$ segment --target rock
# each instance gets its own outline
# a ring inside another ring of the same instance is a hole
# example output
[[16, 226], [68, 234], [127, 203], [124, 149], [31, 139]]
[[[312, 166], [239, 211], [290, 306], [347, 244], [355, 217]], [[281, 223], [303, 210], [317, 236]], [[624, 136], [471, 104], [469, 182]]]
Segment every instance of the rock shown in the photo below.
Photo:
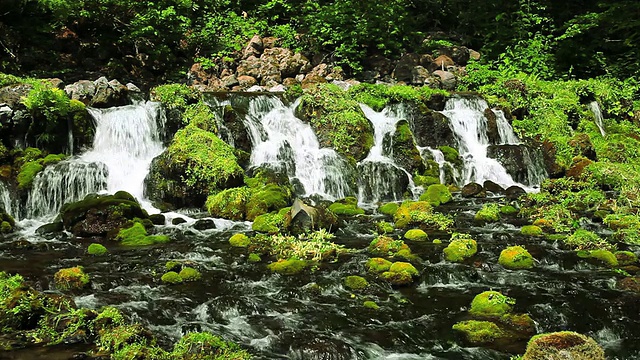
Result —
[[165, 215], [161, 214], [153, 214], [149, 216], [149, 220], [155, 225], [165, 225], [166, 219]]
[[478, 52], [472, 49], [468, 49], [469, 53], [469, 58], [476, 61], [480, 60], [481, 56], [482, 55]]
[[300, 83], [296, 78], [285, 78], [282, 83], [285, 87], [290, 87], [296, 85]]
[[323, 229], [331, 231], [336, 231], [338, 228], [338, 220], [337, 216], [323, 207], [314, 207], [304, 203], [301, 199], [295, 199], [287, 216], [288, 222], [288, 226], [287, 227], [290, 233], [296, 235], [316, 230]]
[[469, 236], [464, 234], [458, 234], [458, 236], [452, 239], [448, 246], [443, 250], [444, 256], [447, 261], [456, 262], [462, 262], [467, 259], [473, 256], [477, 253], [477, 242]]
[[509, 187], [505, 190], [505, 195], [507, 199], [512, 200], [516, 200], [520, 198], [520, 196], [525, 195], [526, 191], [520, 187], [514, 185]]
[[437, 70], [433, 72], [433, 75], [439, 78], [442, 84], [442, 87], [447, 90], [454, 90], [456, 86], [457, 82], [457, 80], [454, 74], [448, 71], [438, 70]]
[[544, 165], [550, 178], [559, 178], [564, 176], [565, 170], [556, 160], [557, 149], [551, 141], [546, 140], [541, 144], [540, 148], [542, 152]]
[[392, 150], [392, 157], [397, 165], [399, 165], [411, 174], [424, 172], [425, 167], [420, 152], [417, 148], [409, 125], [406, 120], [401, 120], [396, 123], [396, 130], [391, 138]]
[[429, 71], [422, 66], [418, 65], [419, 66], [415, 66], [412, 70], [412, 76], [411, 83], [417, 85], [423, 85], [430, 75]]
[[193, 226], [196, 230], [200, 230], [200, 231], [204, 230], [215, 229], [216, 227], [215, 222], [211, 219], [198, 219]]
[[[292, 55], [287, 54], [280, 59], [280, 69], [283, 77], [291, 77], [296, 75], [299, 73], [305, 74], [311, 70], [311, 65], [308, 59], [303, 55], [299, 53], [296, 53]], [[333, 74], [333, 78], [337, 77]]]
[[89, 104], [90, 106], [98, 108], [104, 108], [127, 105], [128, 101], [126, 87], [115, 80], [109, 82], [104, 76], [94, 81], [95, 93]]
[[66, 86], [64, 90], [71, 99], [78, 100], [82, 102], [86, 105], [90, 103], [95, 93], [96, 89], [94, 82], [87, 80], [81, 80]]
[[[238, 78], [234, 75], [236, 74], [232, 74], [223, 78], [221, 78], [222, 83], [225, 87], [230, 88], [232, 87], [240, 84]], [[251, 78], [254, 80], [254, 83], [248, 86], [255, 84], [255, 79]]]
[[480, 184], [472, 182], [463, 186], [461, 190], [461, 195], [464, 197], [485, 197], [486, 193], [484, 189]]
[[309, 73], [309, 75], [313, 75], [325, 78], [329, 73], [328, 65], [323, 63], [321, 63], [314, 67]]
[[43, 235], [53, 233], [61, 232], [65, 229], [64, 228], [63, 222], [55, 222], [51, 223], [45, 224], [36, 229], [36, 234], [41, 235]]
[[316, 334], [307, 334], [307, 336], [302, 336], [296, 341], [292, 342], [289, 352], [286, 357], [292, 359], [319, 360], [347, 360], [357, 358], [357, 351], [349, 344], [333, 337], [326, 337]]
[[500, 144], [500, 136], [497, 123], [497, 118], [495, 113], [489, 108], [484, 110], [484, 115], [487, 120], [487, 128], [486, 133], [490, 144]]
[[262, 44], [264, 49], [269, 49], [279, 46], [280, 41], [278, 38], [274, 37], [266, 37], [262, 39]]
[[489, 145], [487, 149], [487, 156], [496, 160], [502, 164], [514, 181], [530, 186], [536, 185], [542, 179], [537, 179], [542, 176], [539, 172], [544, 170], [543, 156], [535, 149], [523, 144], [516, 145]]
[[410, 120], [411, 129], [416, 142], [419, 147], [426, 147], [437, 148], [444, 145], [452, 147], [456, 147], [456, 138], [449, 124], [449, 120], [441, 113], [427, 109], [415, 107], [410, 107], [408, 117]]
[[392, 62], [387, 58], [381, 55], [378, 54], [367, 57], [363, 62], [365, 68], [378, 74], [378, 76], [384, 77], [385, 76], [390, 75], [393, 68]]
[[434, 61], [436, 67], [442, 71], [446, 70], [449, 66], [452, 66], [456, 64], [454, 62], [449, 56], [445, 55], [439, 55]]
[[357, 164], [358, 189], [360, 189], [363, 201], [395, 201], [402, 198], [404, 193], [408, 190], [409, 182], [409, 178], [406, 172], [393, 164], [382, 162], [376, 162], [365, 161]]
[[522, 358], [524, 360], [537, 360], [541, 359], [556, 360], [572, 359], [573, 360], [606, 360], [605, 355], [603, 350], [594, 339], [578, 333], [566, 331], [542, 334], [534, 336], [528, 343], [526, 351]]
[[24, 109], [24, 105], [22, 105], [21, 100], [22, 98], [27, 96], [31, 90], [32, 90], [33, 86], [29, 84], [14, 84], [16, 85], [11, 85], [0, 88], [0, 103], [3, 103], [9, 107], [14, 110]]
[[501, 251], [499, 258], [499, 264], [508, 269], [515, 270], [524, 269], [528, 269], [533, 268], [534, 264], [534, 259], [527, 250], [520, 246], [511, 246]]
[[414, 68], [420, 63], [420, 56], [414, 53], [409, 53], [402, 56], [397, 63], [392, 75], [393, 78], [398, 81], [411, 82], [413, 77], [412, 72]]
[[[246, 75], [241, 75], [243, 76], [239, 76], [236, 80], [238, 85], [243, 88], [250, 88], [255, 85], [257, 84], [257, 80], [254, 77]], [[235, 77], [234, 75], [231, 76]]]
[[[440, 53], [448, 57], [453, 63], [463, 66], [467, 64], [470, 58], [470, 50], [463, 46], [450, 46], [452, 47], [447, 47], [440, 49]], [[449, 66], [448, 64], [444, 67]]]
[[597, 161], [597, 156], [596, 151], [594, 147], [588, 134], [584, 133], [580, 133], [575, 135], [568, 143], [574, 150], [574, 155], [578, 156], [582, 156], [594, 161]]
[[630, 291], [636, 293], [640, 293], [640, 277], [636, 276], [634, 277], [625, 277], [621, 279], [617, 280], [616, 287], [618, 289], [625, 291]]
[[483, 184], [483, 188], [487, 191], [491, 192], [495, 194], [504, 194], [505, 190], [503, 187], [496, 183], [490, 180], [486, 180]]
[[187, 220], [181, 217], [175, 217], [177, 218], [173, 218], [171, 222], [172, 224], [173, 225], [177, 225], [182, 224], [187, 222]]
[[436, 70], [438, 69], [437, 65], [436, 65], [433, 57], [429, 54], [421, 54], [420, 57], [420, 66], [421, 66], [426, 69], [431, 73]]
[[242, 53], [242, 58], [245, 59], [249, 57], [250, 56], [258, 56], [262, 53], [263, 47], [263, 41], [260, 36], [256, 34], [251, 39], [247, 45], [244, 49]]
[[328, 82], [344, 80], [345, 76], [344, 72], [341, 67], [335, 66], [331, 69], [331, 72], [325, 77]]

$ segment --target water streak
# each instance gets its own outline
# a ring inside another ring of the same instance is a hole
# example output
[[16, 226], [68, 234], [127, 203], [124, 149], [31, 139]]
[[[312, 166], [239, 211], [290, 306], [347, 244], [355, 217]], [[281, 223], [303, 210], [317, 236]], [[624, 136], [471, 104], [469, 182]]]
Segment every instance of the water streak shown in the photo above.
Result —
[[604, 127], [603, 120], [604, 120], [602, 112], [600, 107], [597, 101], [591, 101], [588, 105], [589, 108], [594, 115], [596, 125], [597, 125], [599, 129], [602, 136], [604, 137], [606, 134]]

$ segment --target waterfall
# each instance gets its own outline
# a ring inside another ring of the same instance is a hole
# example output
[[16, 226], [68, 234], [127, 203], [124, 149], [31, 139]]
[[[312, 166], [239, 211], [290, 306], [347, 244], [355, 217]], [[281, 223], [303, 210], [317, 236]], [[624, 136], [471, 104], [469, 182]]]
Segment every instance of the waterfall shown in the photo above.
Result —
[[253, 145], [250, 161], [252, 166], [268, 166], [276, 170], [286, 172], [293, 183], [298, 182], [303, 188], [304, 196], [316, 195], [329, 200], [344, 198], [352, 193], [348, 178], [348, 164], [331, 148], [321, 148], [318, 140], [311, 126], [296, 117], [294, 112], [299, 102], [287, 106], [275, 96], [256, 96], [250, 98], [247, 115], [243, 121], [249, 132], [249, 136]]
[[395, 201], [403, 199], [405, 191], [409, 188], [412, 193], [416, 193], [412, 177], [406, 170], [396, 164], [392, 158], [392, 144], [387, 144], [385, 139], [391, 139], [396, 129], [397, 122], [407, 117], [405, 107], [401, 105], [388, 106], [380, 112], [375, 111], [366, 105], [360, 104], [361, 108], [374, 127], [374, 143], [365, 159], [357, 164], [358, 174], [358, 198], [361, 203], [373, 203], [381, 201]]
[[[528, 189], [527, 185], [516, 182], [501, 163], [487, 155], [487, 149], [490, 145], [487, 133], [488, 124], [484, 112], [488, 107], [487, 103], [479, 97], [467, 98], [455, 97], [448, 100], [442, 113], [450, 120], [450, 125], [458, 141], [458, 151], [465, 162], [460, 185], [473, 182], [482, 184], [485, 180], [490, 180], [504, 186], [517, 185]], [[521, 144], [501, 111], [494, 110], [501, 145], [515, 145]], [[529, 185], [539, 185], [539, 179], [530, 179], [525, 182]], [[536, 174], [540, 173], [537, 169], [532, 173]], [[529, 161], [533, 167], [534, 162]]]
[[588, 107], [594, 115], [596, 125], [597, 125], [599, 129], [602, 136], [604, 137], [606, 134], [604, 129], [603, 118], [604, 120], [603, 115], [600, 107], [597, 101], [591, 101], [588, 105]]
[[36, 176], [27, 200], [27, 216], [31, 218], [43, 218], [55, 216], [64, 203], [81, 200], [87, 194], [105, 191], [111, 193], [123, 190], [129, 192], [139, 200], [143, 206], [149, 210], [153, 209], [143, 196], [143, 182], [148, 172], [151, 161], [164, 150], [160, 138], [160, 132], [164, 126], [165, 118], [159, 102], [141, 102], [137, 104], [105, 109], [87, 108], [97, 124], [92, 148], [79, 156], [72, 157], [57, 164], [48, 166]]
[[[444, 155], [441, 150], [431, 148], [427, 146], [428, 147], [418, 147], [418, 151], [419, 150], [423, 159], [427, 159], [430, 157], [438, 164], [439, 168], [439, 180], [441, 184], [447, 184], [447, 174], [449, 173], [452, 179], [455, 183], [459, 183], [461, 175], [454, 165], [447, 161], [445, 159]], [[425, 155], [428, 152], [430, 156]]]
[[12, 215], [13, 215], [13, 205], [11, 196], [10, 191], [7, 185], [2, 181], [0, 181], [0, 202], [4, 211]]

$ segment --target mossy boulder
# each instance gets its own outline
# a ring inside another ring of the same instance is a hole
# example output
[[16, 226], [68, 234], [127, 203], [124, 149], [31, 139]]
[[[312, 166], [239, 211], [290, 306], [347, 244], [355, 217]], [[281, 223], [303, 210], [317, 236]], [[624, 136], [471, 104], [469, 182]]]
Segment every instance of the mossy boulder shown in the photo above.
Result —
[[81, 289], [89, 285], [90, 279], [88, 275], [84, 271], [83, 267], [77, 266], [76, 267], [66, 268], [59, 270], [54, 276], [54, 281], [57, 288], [61, 290], [76, 290]]
[[87, 250], [88, 254], [96, 256], [102, 256], [107, 254], [108, 250], [102, 245], [97, 243], [94, 243], [90, 244]]
[[284, 216], [284, 226], [288, 232], [294, 235], [298, 235], [312, 232], [318, 230], [324, 229], [330, 232], [334, 232], [338, 230], [340, 226], [338, 216], [331, 211], [326, 207], [322, 205], [312, 206], [305, 203], [299, 199], [295, 199], [289, 211]]
[[350, 276], [348, 276], [344, 279], [344, 283], [345, 287], [353, 291], [360, 291], [366, 289], [369, 285], [366, 279], [360, 276], [354, 275]]
[[411, 264], [406, 262], [395, 262], [390, 266], [389, 270], [384, 272], [380, 274], [380, 277], [393, 285], [398, 286], [409, 285], [418, 277], [419, 273], [415, 267]]
[[372, 258], [367, 261], [367, 262], [365, 266], [369, 272], [377, 274], [380, 274], [389, 270], [392, 264], [392, 262], [382, 258]]
[[583, 250], [577, 251], [578, 257], [586, 259], [592, 259], [598, 263], [606, 266], [611, 268], [616, 267], [619, 265], [617, 258], [611, 251], [604, 249], [598, 249], [594, 250]]
[[394, 229], [395, 229], [393, 225], [393, 224], [390, 223], [385, 221], [380, 221], [376, 223], [376, 231], [380, 234], [389, 234], [393, 233]]
[[378, 212], [387, 215], [393, 216], [396, 212], [398, 210], [399, 206], [398, 204], [393, 202], [388, 202], [390, 203], [385, 203], [379, 206], [378, 208]]
[[396, 123], [396, 128], [391, 138], [392, 149], [391, 156], [395, 163], [410, 173], [422, 173], [425, 168], [420, 152], [417, 148], [413, 136], [409, 123], [405, 120], [401, 120]]
[[462, 159], [459, 154], [458, 150], [450, 146], [441, 146], [438, 148], [443, 154], [445, 161], [446, 161], [457, 166], [461, 166], [463, 163]]
[[180, 270], [179, 275], [182, 280], [186, 282], [196, 281], [200, 279], [202, 275], [201, 274], [197, 269], [191, 267], [185, 266]]
[[318, 84], [306, 88], [295, 111], [297, 117], [310, 124], [316, 134], [322, 147], [331, 147], [354, 163], [365, 158], [373, 144], [373, 127], [362, 111], [357, 101], [353, 100], [348, 94], [335, 85], [327, 84]]
[[241, 233], [236, 233], [238, 234], [235, 234], [229, 238], [229, 244], [234, 247], [240, 247], [245, 248], [249, 246], [251, 242], [250, 238], [246, 235]]
[[531, 236], [539, 236], [543, 235], [543, 231], [539, 226], [535, 225], [526, 225], [521, 228], [521, 231], [520, 231], [522, 235]]
[[252, 230], [264, 233], [275, 234], [280, 232], [284, 230], [286, 226], [287, 218], [290, 208], [284, 208], [279, 211], [261, 215], [255, 218], [252, 225]]
[[411, 257], [411, 251], [409, 247], [401, 240], [395, 240], [388, 236], [380, 235], [372, 240], [368, 248], [369, 252], [374, 255], [378, 256], [401, 257]]
[[493, 204], [486, 204], [475, 214], [474, 219], [479, 222], [495, 222], [500, 220], [500, 209], [497, 204], [491, 203]]
[[449, 216], [438, 212], [434, 212], [432, 207], [427, 201], [404, 201], [394, 215], [395, 227], [401, 229], [411, 226], [425, 230], [449, 230], [453, 224], [453, 219]]
[[435, 207], [449, 202], [452, 200], [452, 195], [447, 186], [440, 184], [429, 185], [425, 193], [420, 196], [420, 201], [427, 201], [431, 205]]
[[501, 329], [498, 325], [493, 322], [489, 321], [468, 320], [466, 321], [459, 322], [453, 325], [452, 329], [461, 333], [469, 344], [477, 346], [493, 343], [497, 340], [505, 338], [509, 336], [509, 334]]
[[518, 209], [511, 205], [504, 205], [500, 207], [500, 214], [509, 216], [517, 214], [519, 211]]
[[216, 359], [248, 360], [252, 358], [250, 354], [246, 351], [241, 349], [238, 345], [225, 341], [219, 337], [207, 332], [193, 332], [184, 336], [175, 344], [170, 358], [175, 359], [193, 360]]
[[238, 162], [233, 148], [217, 137], [215, 133], [207, 131], [193, 125], [189, 125], [177, 132], [167, 150], [153, 160], [145, 182], [146, 186], [146, 192], [151, 200], [161, 203], [167, 203], [177, 207], [201, 207], [205, 202], [209, 194], [229, 188], [242, 186], [244, 173]]
[[[440, 181], [439, 176], [421, 175], [416, 175], [412, 177], [416, 186], [428, 187], [435, 184], [440, 184]], [[430, 161], [426, 163], [430, 164]], [[439, 173], [439, 169], [438, 167], [438, 171]]]
[[363, 307], [373, 310], [379, 310], [380, 308], [380, 307], [376, 302], [369, 300], [363, 302]]
[[213, 216], [238, 221], [246, 219], [247, 203], [251, 195], [251, 190], [247, 187], [239, 187], [223, 190], [221, 191], [209, 196], [206, 201], [206, 207], [209, 213]]
[[145, 246], [166, 243], [170, 241], [169, 237], [165, 235], [148, 235], [146, 228], [142, 223], [136, 221], [129, 227], [121, 229], [118, 233], [115, 239], [125, 246]]
[[520, 246], [511, 246], [501, 251], [499, 258], [499, 264], [508, 269], [514, 270], [523, 269], [531, 269], [534, 265], [534, 259], [527, 250]]
[[428, 240], [428, 236], [427, 233], [420, 229], [412, 229], [408, 231], [404, 234], [404, 238], [411, 241], [424, 241]]
[[630, 251], [618, 251], [614, 253], [615, 256], [618, 261], [619, 266], [627, 266], [635, 264], [638, 262], [638, 258], [636, 254]]
[[170, 271], [162, 275], [161, 280], [162, 282], [170, 284], [179, 284], [183, 282], [183, 281], [182, 277], [176, 272], [174, 271]]
[[448, 246], [443, 250], [446, 261], [461, 262], [471, 257], [476, 254], [477, 250], [477, 242], [468, 235], [464, 234], [458, 234], [456, 233], [452, 235], [452, 239]]
[[336, 201], [329, 206], [328, 209], [338, 216], [351, 216], [362, 215], [366, 212], [357, 206], [357, 199], [354, 197], [347, 197], [347, 198]]
[[125, 192], [118, 192], [113, 195], [98, 195], [92, 194], [88, 195], [81, 201], [65, 204], [60, 211], [60, 215], [65, 229], [71, 232], [76, 236], [82, 237], [114, 235], [122, 227], [130, 221], [136, 218], [143, 219], [148, 219], [148, 214], [140, 205], [133, 196]]
[[605, 360], [605, 355], [603, 349], [591, 338], [578, 333], [567, 331], [548, 333], [537, 335], [531, 338], [528, 343], [526, 351], [522, 358], [524, 360], [561, 360], [565, 359], [580, 360]]
[[472, 302], [469, 312], [472, 315], [482, 317], [500, 317], [512, 312], [512, 308], [515, 303], [515, 299], [506, 296], [496, 291], [486, 291], [477, 295], [476, 295]]
[[309, 265], [308, 261], [292, 258], [286, 260], [282, 259], [268, 265], [268, 268], [273, 272], [285, 275], [294, 275], [299, 273], [305, 270]]
[[2, 208], [0, 206], [0, 233], [5, 234], [11, 233], [14, 230], [15, 226], [15, 219]]

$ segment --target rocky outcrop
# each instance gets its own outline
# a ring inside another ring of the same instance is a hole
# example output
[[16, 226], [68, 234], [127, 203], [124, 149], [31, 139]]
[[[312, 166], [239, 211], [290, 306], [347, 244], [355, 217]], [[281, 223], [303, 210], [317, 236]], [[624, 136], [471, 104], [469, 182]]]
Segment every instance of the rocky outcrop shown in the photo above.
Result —
[[94, 81], [81, 80], [69, 85], [65, 86], [64, 89], [68, 96], [72, 99], [80, 101], [86, 105], [98, 108], [104, 108], [127, 105], [131, 102], [130, 98], [137, 98], [141, 97], [141, 92], [135, 85], [131, 84], [124, 85], [115, 79], [109, 80], [105, 77], [101, 77]]
[[409, 125], [407, 121], [401, 120], [396, 125], [396, 130], [391, 138], [392, 150], [391, 155], [397, 165], [401, 166], [411, 174], [416, 174], [424, 172], [425, 168], [420, 152], [417, 148]]
[[449, 125], [449, 120], [441, 113], [426, 108], [412, 107], [407, 111], [409, 111], [410, 126], [415, 138], [417, 145], [423, 147], [428, 146], [435, 149], [441, 146], [445, 146], [456, 147], [456, 138], [452, 130]]
[[514, 181], [527, 185], [537, 185], [541, 177], [544, 177], [544, 165], [541, 154], [535, 149], [523, 144], [517, 145], [489, 145], [487, 149], [487, 156], [497, 160], [502, 164]]

